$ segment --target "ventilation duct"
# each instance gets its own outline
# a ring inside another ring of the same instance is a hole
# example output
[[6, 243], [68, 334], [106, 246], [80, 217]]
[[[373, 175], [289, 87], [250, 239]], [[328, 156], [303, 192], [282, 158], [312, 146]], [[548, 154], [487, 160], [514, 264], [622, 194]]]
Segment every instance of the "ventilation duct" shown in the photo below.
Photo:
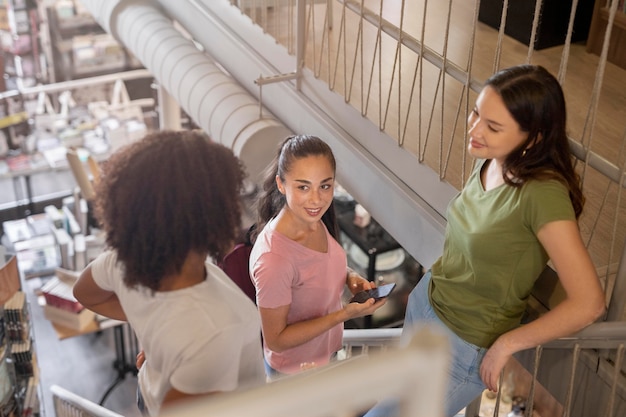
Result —
[[272, 159], [279, 143], [292, 132], [273, 117], [264, 109], [260, 118], [259, 103], [231, 77], [223, 72], [211, 59], [175, 28], [173, 23], [154, 2], [125, 0], [112, 1], [90, 0], [81, 0], [100, 25], [129, 49], [154, 76], [195, 122], [215, 140], [231, 148], [246, 166], [251, 180], [259, 184], [263, 170]]

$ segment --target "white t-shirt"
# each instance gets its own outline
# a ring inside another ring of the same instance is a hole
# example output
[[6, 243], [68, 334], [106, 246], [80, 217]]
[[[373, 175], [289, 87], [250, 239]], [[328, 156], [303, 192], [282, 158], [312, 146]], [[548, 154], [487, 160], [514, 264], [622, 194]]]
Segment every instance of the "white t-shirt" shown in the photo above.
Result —
[[139, 387], [150, 415], [158, 415], [165, 394], [172, 388], [184, 393], [193, 394], [227, 391], [259, 385], [265, 382], [262, 354], [260, 318], [256, 306], [232, 281], [221, 269], [210, 263], [206, 262], [207, 278], [202, 283], [184, 289], [153, 294], [146, 288], [131, 290], [123, 283], [123, 270], [114, 252], [104, 252], [90, 266], [95, 283], [102, 288], [116, 293], [131, 325], [146, 356], [146, 361], [140, 370], [138, 376]]

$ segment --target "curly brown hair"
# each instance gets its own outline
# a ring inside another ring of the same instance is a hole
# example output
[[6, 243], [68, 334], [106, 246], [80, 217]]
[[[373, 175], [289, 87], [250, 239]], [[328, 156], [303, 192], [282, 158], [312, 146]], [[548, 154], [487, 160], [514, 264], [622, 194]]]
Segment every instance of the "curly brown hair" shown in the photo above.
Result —
[[180, 272], [188, 253], [192, 251], [220, 259], [226, 254], [239, 232], [241, 219], [240, 194], [245, 173], [242, 163], [228, 148], [213, 141], [200, 131], [161, 131], [149, 134], [144, 138], [119, 150], [104, 164], [102, 177], [96, 188], [95, 215], [105, 232], [107, 245], [116, 250], [118, 258], [125, 270], [124, 283], [132, 289], [140, 285], [156, 291], [163, 277]]

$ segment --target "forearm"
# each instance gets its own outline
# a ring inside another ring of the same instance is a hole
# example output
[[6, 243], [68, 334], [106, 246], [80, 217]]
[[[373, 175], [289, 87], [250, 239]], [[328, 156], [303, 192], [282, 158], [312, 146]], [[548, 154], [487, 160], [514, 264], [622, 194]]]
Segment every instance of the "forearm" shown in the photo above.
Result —
[[83, 305], [90, 310], [100, 315], [114, 319], [123, 321], [127, 321], [127, 319], [119, 301], [118, 297], [116, 295], [112, 295], [110, 298], [102, 302], [95, 304]]
[[170, 407], [180, 405], [180, 403], [190, 400], [196, 399], [203, 396], [208, 396], [213, 395], [221, 393], [217, 391], [208, 393], [200, 394], [187, 394], [177, 390], [172, 387], [166, 394], [161, 405], [162, 410], [166, 410]]
[[266, 335], [265, 342], [270, 349], [276, 352], [280, 352], [292, 348], [299, 346], [328, 331], [339, 324], [349, 319], [345, 311], [342, 309], [324, 316], [287, 325], [282, 331], [273, 337]]
[[537, 319], [502, 335], [493, 345], [512, 355], [517, 352], [535, 347], [556, 339], [576, 333], [596, 320], [604, 313], [604, 300], [590, 300], [586, 303], [579, 303], [572, 300], [565, 300], [554, 308]]
[[127, 319], [116, 294], [112, 291], [105, 290], [101, 288], [95, 283], [90, 265], [82, 271], [80, 278], [73, 286], [73, 295], [83, 306], [101, 315], [114, 319], [126, 321]]

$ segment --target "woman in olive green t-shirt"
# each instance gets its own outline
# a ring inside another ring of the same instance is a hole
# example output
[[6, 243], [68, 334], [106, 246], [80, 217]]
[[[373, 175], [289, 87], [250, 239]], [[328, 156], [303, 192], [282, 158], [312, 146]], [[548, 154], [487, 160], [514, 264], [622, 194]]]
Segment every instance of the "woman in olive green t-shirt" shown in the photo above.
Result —
[[[604, 295], [593, 264], [581, 237], [577, 223], [584, 201], [578, 176], [573, 167], [566, 130], [566, 106], [561, 86], [553, 76], [540, 66], [520, 65], [500, 71], [487, 80], [468, 119], [469, 152], [478, 162], [464, 189], [449, 204], [443, 253], [413, 291], [408, 302], [404, 330], [406, 336], [414, 326], [427, 322], [440, 324], [451, 338], [452, 362], [445, 400], [446, 415], [453, 416], [486, 389], [496, 391], [500, 373], [512, 354], [573, 333], [594, 322], [605, 310]], [[528, 324], [520, 325], [532, 287], [549, 260], [553, 264], [566, 294], [565, 299], [549, 312]], [[367, 412], [367, 417], [397, 415], [397, 404], [382, 404]]]

